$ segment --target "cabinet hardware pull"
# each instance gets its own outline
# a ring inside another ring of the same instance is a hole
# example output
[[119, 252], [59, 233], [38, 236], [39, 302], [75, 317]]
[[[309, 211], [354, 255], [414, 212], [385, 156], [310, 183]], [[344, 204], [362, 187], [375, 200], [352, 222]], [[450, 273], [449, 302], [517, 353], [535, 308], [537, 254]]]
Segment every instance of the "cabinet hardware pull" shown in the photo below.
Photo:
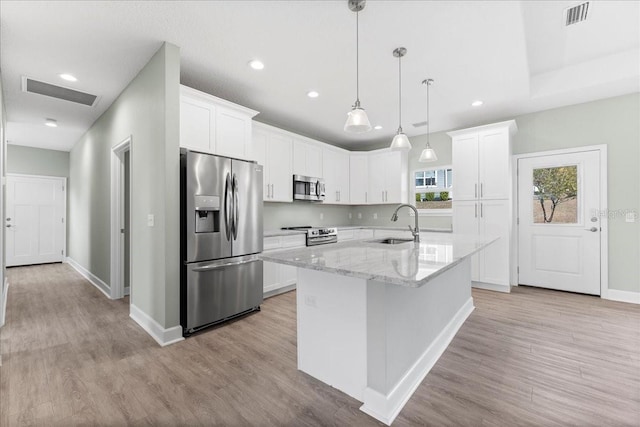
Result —
[[480, 215], [482, 219], [483, 216], [483, 203], [480, 203]]
[[474, 197], [477, 198], [478, 196], [477, 189], [478, 191], [478, 185], [476, 182], [474, 185]]
[[483, 197], [483, 183], [481, 183], [480, 186], [480, 197]]
[[475, 218], [479, 217], [478, 216], [478, 205], [479, 204], [475, 203]]
[[385, 189], [385, 201], [388, 201], [388, 193]]

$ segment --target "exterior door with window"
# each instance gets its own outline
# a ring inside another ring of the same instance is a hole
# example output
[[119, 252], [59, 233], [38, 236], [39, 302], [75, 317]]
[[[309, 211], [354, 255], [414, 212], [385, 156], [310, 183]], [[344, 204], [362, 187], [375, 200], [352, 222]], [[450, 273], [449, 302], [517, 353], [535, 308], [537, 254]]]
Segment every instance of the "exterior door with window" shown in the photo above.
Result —
[[601, 243], [600, 204], [600, 151], [587, 151], [518, 159], [519, 275], [520, 284], [588, 294], [600, 295], [600, 247]]
[[6, 234], [6, 266], [14, 266], [58, 262], [63, 261], [65, 242], [65, 215], [66, 207], [64, 178], [8, 175], [7, 179]]

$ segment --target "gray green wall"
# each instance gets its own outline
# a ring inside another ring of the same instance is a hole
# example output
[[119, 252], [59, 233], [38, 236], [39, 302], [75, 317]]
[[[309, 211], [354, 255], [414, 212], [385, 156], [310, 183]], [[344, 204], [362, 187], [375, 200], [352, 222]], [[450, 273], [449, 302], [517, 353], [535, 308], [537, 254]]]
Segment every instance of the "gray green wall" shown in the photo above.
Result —
[[[2, 182], [0, 190], [0, 206], [2, 218], [6, 218], [5, 211], [5, 202], [4, 204], [5, 186], [6, 150], [6, 138], [5, 134], [6, 126], [6, 119], [3, 94], [2, 81], [2, 77], [0, 72], [0, 177]], [[5, 302], [5, 264], [5, 238], [4, 227], [0, 227], [0, 327], [3, 326], [5, 314], [4, 312]]]
[[[112, 147], [131, 137], [131, 190], [134, 195], [131, 206], [131, 302], [165, 328], [179, 326], [179, 210], [179, 84], [180, 62], [178, 47], [165, 42], [117, 99], [76, 144], [70, 153], [70, 198], [69, 223], [72, 224], [68, 246], [68, 256], [108, 284], [110, 283], [110, 161]], [[147, 227], [147, 214], [155, 214], [155, 227]]]
[[7, 145], [7, 167], [6, 172], [10, 173], [36, 175], [64, 177], [69, 177], [69, 171], [70, 153], [63, 151], [45, 149], [14, 145]]

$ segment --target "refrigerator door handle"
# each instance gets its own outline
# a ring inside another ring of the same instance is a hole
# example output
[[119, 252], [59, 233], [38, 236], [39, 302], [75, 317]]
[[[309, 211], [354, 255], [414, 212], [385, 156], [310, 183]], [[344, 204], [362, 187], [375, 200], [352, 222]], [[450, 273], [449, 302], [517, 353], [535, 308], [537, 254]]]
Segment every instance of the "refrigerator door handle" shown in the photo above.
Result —
[[239, 193], [238, 186], [238, 181], [235, 173], [232, 180], [233, 213], [232, 228], [233, 239], [237, 241], [239, 216], [238, 197]]
[[232, 197], [231, 190], [231, 177], [229, 173], [227, 173], [225, 181], [225, 194], [224, 198], [225, 204], [224, 209], [225, 231], [227, 240], [231, 240], [231, 217], [232, 201], [230, 198]]
[[226, 268], [234, 266], [252, 263], [262, 261], [258, 258], [253, 258], [255, 259], [236, 261], [238, 262], [218, 263], [213, 263], [202, 266], [196, 267], [191, 270], [194, 272], [202, 272]]

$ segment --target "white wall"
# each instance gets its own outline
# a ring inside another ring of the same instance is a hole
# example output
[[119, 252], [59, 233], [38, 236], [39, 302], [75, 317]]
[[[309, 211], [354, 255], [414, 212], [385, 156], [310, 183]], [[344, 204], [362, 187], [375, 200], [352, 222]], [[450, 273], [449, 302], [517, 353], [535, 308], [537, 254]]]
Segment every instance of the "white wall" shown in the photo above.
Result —
[[[110, 107], [94, 124], [72, 149], [70, 159], [70, 192], [68, 256], [106, 283], [110, 284], [110, 160], [112, 147], [131, 136], [131, 190], [134, 195], [131, 205], [131, 303], [164, 328], [179, 326], [179, 84], [180, 62], [178, 47], [165, 42]], [[155, 226], [147, 227], [147, 217], [150, 213], [155, 216]]]

